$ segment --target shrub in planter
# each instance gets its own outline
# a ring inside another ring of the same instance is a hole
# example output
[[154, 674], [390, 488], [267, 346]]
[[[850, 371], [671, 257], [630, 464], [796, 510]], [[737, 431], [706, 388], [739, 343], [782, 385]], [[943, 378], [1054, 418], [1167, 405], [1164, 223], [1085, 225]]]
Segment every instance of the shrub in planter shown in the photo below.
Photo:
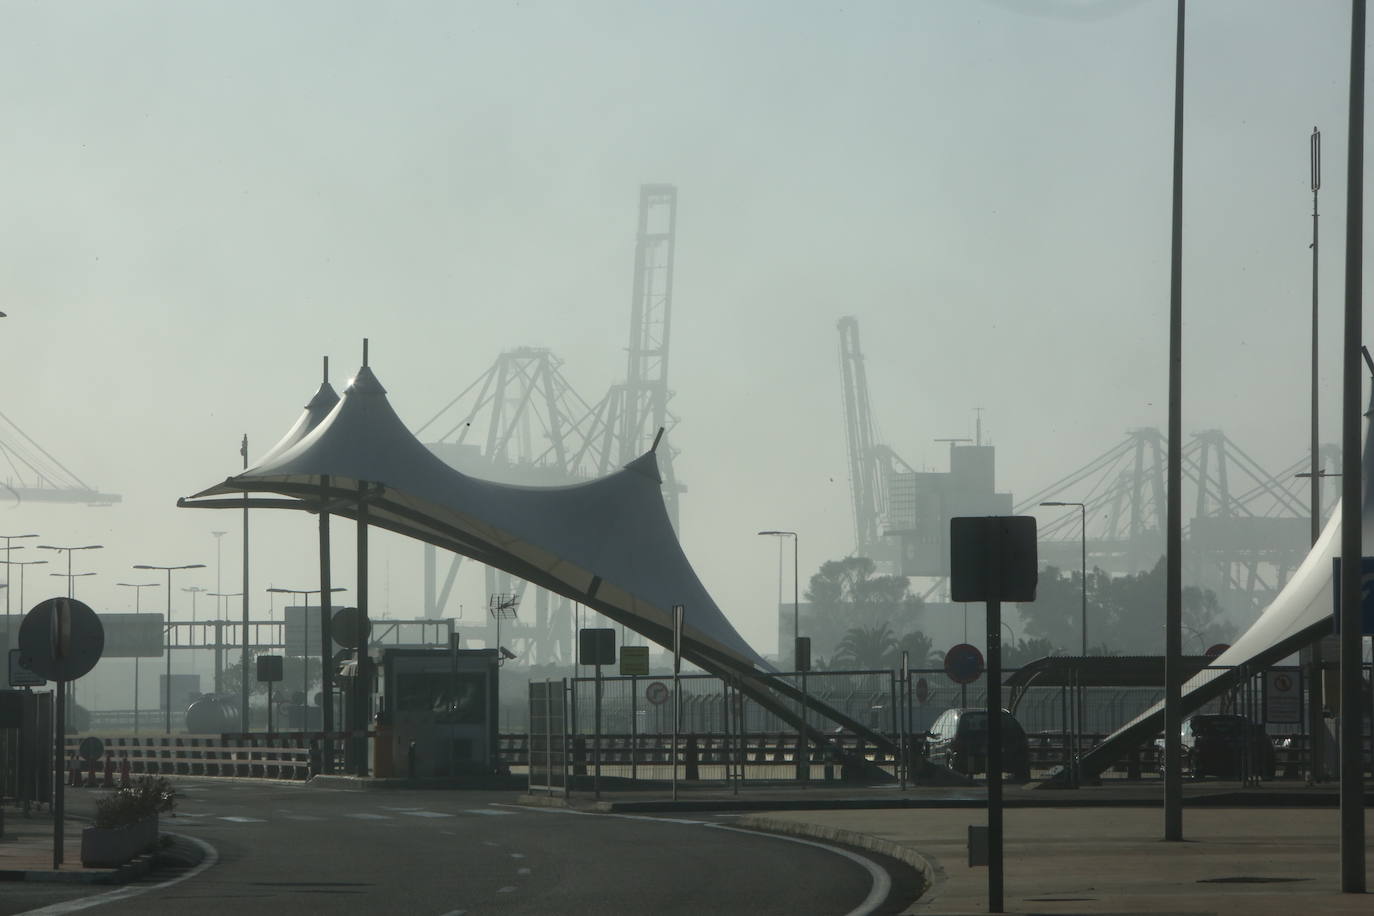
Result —
[[163, 812], [171, 812], [175, 806], [175, 793], [167, 777], [143, 776], [132, 784], [98, 800], [96, 806], [95, 827], [114, 828], [131, 825]]
[[81, 860], [85, 867], [113, 867], [121, 865], [154, 845], [158, 836], [158, 813], [172, 811], [175, 804], [174, 793], [167, 778], [146, 776], [131, 785], [97, 800], [95, 826], [85, 828], [82, 833]]

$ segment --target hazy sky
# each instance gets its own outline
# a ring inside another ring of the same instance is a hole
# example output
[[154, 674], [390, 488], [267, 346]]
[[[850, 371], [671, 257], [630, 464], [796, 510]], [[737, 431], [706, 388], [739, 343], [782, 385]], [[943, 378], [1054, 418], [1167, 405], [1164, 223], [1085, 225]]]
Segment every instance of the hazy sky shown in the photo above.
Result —
[[[91, 485], [124, 495], [116, 508], [4, 504], [0, 534], [38, 531], [46, 543], [107, 545], [77, 559], [78, 595], [100, 610], [132, 609], [133, 563], [210, 565], [174, 583], [215, 588], [215, 529], [226, 529], [223, 590], [239, 590], [238, 514], [175, 509], [174, 501], [235, 472], [243, 432], [255, 458], [286, 431], [318, 384], [320, 356], [329, 355], [341, 390], [371, 338], [371, 363], [404, 421], [416, 427], [513, 346], [550, 347], [581, 396], [593, 401], [624, 376], [638, 185], [666, 181], [680, 189], [671, 368], [685, 550], [720, 605], [760, 651], [774, 651], [779, 546], [759, 528], [799, 530], [802, 584], [821, 562], [853, 549], [835, 320], [858, 316], [880, 436], [916, 468], [947, 469], [942, 437], [972, 435], [976, 407], [998, 452], [998, 487], [1023, 496], [1081, 466], [1139, 426], [1165, 426], [1174, 3], [1067, 0], [904, 2], [433, 2], [0, 2], [0, 300], [5, 413]], [[1310, 272], [1309, 131], [1323, 129], [1323, 441], [1336, 441], [1349, 3], [1194, 2], [1189, 10], [1186, 121], [1184, 432], [1220, 427], [1271, 471], [1306, 451]], [[313, 519], [254, 514], [253, 599], [266, 607], [268, 584], [307, 588], [317, 580]], [[421, 548], [382, 533], [373, 539], [373, 613], [421, 615]], [[352, 586], [352, 527], [338, 526], [336, 581]], [[27, 604], [64, 584], [30, 572]], [[485, 600], [474, 577], [459, 598], [471, 617]]]

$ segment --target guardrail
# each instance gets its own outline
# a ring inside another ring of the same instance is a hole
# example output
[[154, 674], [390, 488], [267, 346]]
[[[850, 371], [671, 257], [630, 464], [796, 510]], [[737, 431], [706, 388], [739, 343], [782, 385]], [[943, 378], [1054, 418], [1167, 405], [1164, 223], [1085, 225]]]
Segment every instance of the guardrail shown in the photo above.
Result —
[[[273, 779], [304, 780], [319, 769], [317, 744], [327, 736], [340, 743], [347, 738], [346, 734], [296, 733], [277, 736], [259, 735], [226, 735], [210, 737], [114, 737], [102, 739], [103, 752], [95, 764], [99, 771], [108, 765], [117, 773], [123, 772], [126, 764], [130, 775], [184, 775], [269, 778]], [[92, 762], [79, 756], [82, 737], [68, 737], [65, 742], [69, 760], [79, 759], [84, 773], [90, 768]]]

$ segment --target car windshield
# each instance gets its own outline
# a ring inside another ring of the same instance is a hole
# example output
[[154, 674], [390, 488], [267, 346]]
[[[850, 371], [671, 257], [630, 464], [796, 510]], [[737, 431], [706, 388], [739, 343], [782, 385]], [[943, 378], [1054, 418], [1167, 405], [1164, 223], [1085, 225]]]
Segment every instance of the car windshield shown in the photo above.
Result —
[[[978, 710], [963, 713], [960, 720], [963, 724], [965, 729], [973, 731], [986, 731], [988, 717], [986, 711]], [[1015, 735], [1021, 731], [1021, 727], [1015, 718], [1004, 710], [1001, 720], [1001, 726], [1006, 733]]]

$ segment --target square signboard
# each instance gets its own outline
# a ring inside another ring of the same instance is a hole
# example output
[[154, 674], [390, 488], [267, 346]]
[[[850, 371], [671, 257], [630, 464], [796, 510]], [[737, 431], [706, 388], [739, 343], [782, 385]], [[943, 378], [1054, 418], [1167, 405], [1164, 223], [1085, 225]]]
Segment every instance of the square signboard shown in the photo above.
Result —
[[1030, 516], [953, 517], [950, 522], [950, 579], [951, 599], [955, 602], [1025, 602], [1034, 601], [1038, 577], [1037, 568], [1036, 519]]

